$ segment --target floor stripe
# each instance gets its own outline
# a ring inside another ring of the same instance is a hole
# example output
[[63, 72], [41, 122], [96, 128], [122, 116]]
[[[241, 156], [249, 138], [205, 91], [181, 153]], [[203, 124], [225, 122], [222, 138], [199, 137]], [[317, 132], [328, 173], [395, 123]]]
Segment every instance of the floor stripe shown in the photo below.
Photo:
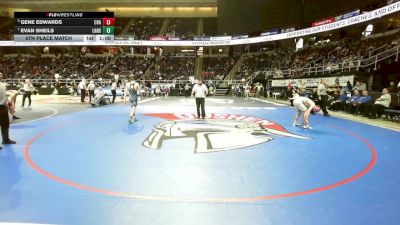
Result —
[[44, 119], [49, 118], [59, 113], [58, 112], [56, 109], [50, 108], [45, 107], [44, 109], [49, 109], [53, 111], [53, 114], [42, 117], [35, 119], [27, 121], [16, 123], [11, 124], [11, 126], [16, 125], [28, 123]]
[[43, 224], [41, 223], [42, 224], [36, 223], [15, 223], [3, 222], [5, 223], [1, 222], [0, 221], [0, 225], [50, 225], [48, 224]]
[[264, 100], [256, 98], [250, 98], [250, 99], [266, 103], [272, 104], [278, 106], [286, 106], [286, 105], [278, 103], [272, 101]]
[[139, 103], [143, 103], [155, 100], [163, 98], [161, 97], [154, 97], [156, 98], [147, 99], [138, 101]]
[[202, 203], [227, 203], [250, 202], [262, 201], [293, 197], [311, 194], [335, 188], [352, 182], [366, 175], [375, 166], [377, 159], [377, 152], [374, 146], [368, 142], [368, 140], [349, 130], [340, 127], [332, 126], [334, 128], [342, 131], [356, 138], [363, 143], [368, 146], [371, 156], [368, 166], [364, 168], [356, 174], [335, 183], [331, 183], [326, 185], [295, 192], [261, 196], [237, 197], [214, 198], [208, 197], [199, 198], [197, 197], [184, 197], [166, 196], [144, 195], [124, 192], [120, 192], [111, 190], [98, 188], [78, 183], [62, 178], [47, 171], [35, 163], [30, 156], [30, 149], [33, 143], [47, 134], [53, 131], [64, 127], [65, 125], [61, 126], [50, 128], [41, 132], [29, 140], [24, 149], [24, 155], [25, 159], [30, 166], [39, 173], [57, 182], [79, 189], [92, 192], [116, 197], [150, 201], [169, 202]]

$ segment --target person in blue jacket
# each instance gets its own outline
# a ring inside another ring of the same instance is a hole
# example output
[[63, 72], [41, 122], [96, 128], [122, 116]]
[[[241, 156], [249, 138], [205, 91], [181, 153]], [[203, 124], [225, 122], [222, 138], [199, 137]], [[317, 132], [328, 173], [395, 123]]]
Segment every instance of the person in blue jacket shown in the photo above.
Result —
[[346, 110], [349, 114], [350, 113], [354, 112], [354, 107], [359, 97], [360, 97], [359, 92], [360, 91], [356, 90], [354, 91], [354, 95], [349, 98], [346, 103]]
[[370, 97], [367, 90], [365, 90], [362, 92], [362, 96], [358, 99], [356, 103], [355, 110], [354, 114], [361, 114], [366, 115], [366, 110], [367, 110], [369, 105], [371, 104], [372, 100], [371, 95]]
[[339, 98], [332, 103], [331, 110], [336, 111], [340, 110], [344, 110], [346, 105], [346, 102], [349, 98], [346, 93], [345, 90], [342, 89], [340, 92], [340, 94]]

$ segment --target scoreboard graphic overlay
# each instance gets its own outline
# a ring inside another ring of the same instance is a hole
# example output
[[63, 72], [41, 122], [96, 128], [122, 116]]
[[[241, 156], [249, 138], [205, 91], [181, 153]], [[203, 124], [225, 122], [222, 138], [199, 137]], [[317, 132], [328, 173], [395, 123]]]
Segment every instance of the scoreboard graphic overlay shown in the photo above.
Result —
[[17, 42], [93, 42], [100, 41], [104, 42], [109, 41], [114, 41], [114, 28], [115, 20], [113, 12], [14, 12], [14, 40]]

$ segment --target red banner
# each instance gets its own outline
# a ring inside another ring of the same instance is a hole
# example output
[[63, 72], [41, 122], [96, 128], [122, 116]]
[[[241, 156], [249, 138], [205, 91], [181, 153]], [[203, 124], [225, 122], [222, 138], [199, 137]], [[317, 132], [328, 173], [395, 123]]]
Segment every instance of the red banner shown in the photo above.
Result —
[[323, 20], [314, 22], [312, 24], [313, 27], [327, 24], [335, 22], [337, 20], [333, 17], [329, 18]]

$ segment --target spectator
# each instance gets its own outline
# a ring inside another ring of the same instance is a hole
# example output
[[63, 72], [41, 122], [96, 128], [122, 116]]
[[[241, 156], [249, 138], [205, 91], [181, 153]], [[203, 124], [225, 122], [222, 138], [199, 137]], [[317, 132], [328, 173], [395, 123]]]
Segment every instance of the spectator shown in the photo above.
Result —
[[346, 88], [346, 92], [352, 92], [352, 88], [353, 88], [350, 82], [351, 81], [347, 81]]
[[348, 97], [345, 91], [343, 90], [341, 90], [340, 93], [340, 95], [338, 99], [332, 103], [331, 110], [336, 111], [340, 110], [344, 110], [345, 108], [346, 102], [348, 99]]
[[186, 83], [184, 87], [184, 90], [185, 96], [187, 99], [190, 95], [190, 87], [189, 83]]
[[394, 82], [392, 82], [394, 81], [390, 82], [389, 91], [389, 93], [397, 93], [397, 87], [396, 87]]
[[391, 101], [391, 95], [387, 92], [389, 92], [387, 88], [384, 88], [382, 92], [382, 96], [375, 100], [375, 103], [370, 105], [369, 114], [370, 112], [369, 118], [371, 119], [375, 119], [378, 117], [382, 116], [383, 112], [384, 114], [385, 109], [389, 108]]
[[354, 91], [354, 95], [350, 97], [351, 98], [347, 100], [346, 105], [346, 111], [349, 113], [353, 112], [353, 107], [355, 103], [356, 101], [357, 103], [358, 98], [360, 98], [359, 92], [360, 91], [356, 90]]
[[356, 85], [354, 86], [354, 90], [362, 91], [366, 90], [366, 84], [360, 81], [356, 81]]
[[368, 90], [367, 92], [366, 90], [362, 92], [362, 96], [356, 101], [355, 112], [353, 113], [358, 114], [362, 113], [360, 114], [366, 115], [367, 113], [367, 109], [368, 109], [370, 104], [371, 104], [372, 99], [371, 96], [368, 95]]

